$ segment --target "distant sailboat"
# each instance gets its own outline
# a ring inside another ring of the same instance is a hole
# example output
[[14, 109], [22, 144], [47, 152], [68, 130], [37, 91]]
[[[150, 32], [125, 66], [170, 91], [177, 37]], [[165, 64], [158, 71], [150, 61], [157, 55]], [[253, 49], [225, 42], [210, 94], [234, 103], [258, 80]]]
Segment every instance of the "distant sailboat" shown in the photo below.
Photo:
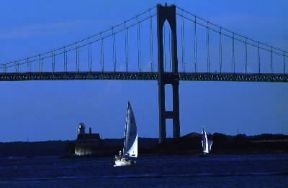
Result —
[[203, 155], [206, 155], [210, 153], [211, 151], [212, 146], [213, 142], [213, 140], [209, 140], [206, 132], [204, 128], [203, 127], [202, 133], [202, 137], [201, 144], [202, 142]]
[[136, 160], [138, 156], [138, 136], [136, 123], [133, 111], [131, 106], [129, 102], [128, 101], [127, 109], [126, 120], [124, 134], [124, 143], [123, 152], [121, 151], [119, 151], [119, 155], [115, 157], [114, 167], [123, 166], [128, 166], [136, 163]]

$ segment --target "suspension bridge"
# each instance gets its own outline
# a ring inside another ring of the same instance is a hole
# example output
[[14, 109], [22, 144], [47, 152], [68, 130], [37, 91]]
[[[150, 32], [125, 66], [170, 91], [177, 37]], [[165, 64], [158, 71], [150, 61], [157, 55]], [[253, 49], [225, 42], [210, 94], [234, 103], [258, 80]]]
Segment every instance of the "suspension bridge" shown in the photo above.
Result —
[[[177, 139], [180, 135], [179, 108], [179, 81], [233, 81], [256, 82], [288, 82], [288, 52], [277, 47], [255, 40], [197, 16], [182, 8], [174, 5], [168, 6], [158, 5], [106, 30], [55, 49], [13, 61], [0, 64], [0, 81], [56, 80], [158, 80], [159, 126], [159, 142], [163, 142], [166, 137], [166, 119], [173, 119], [173, 137]], [[165, 88], [167, 84], [172, 85], [173, 99], [173, 110], [167, 111], [165, 107]]]

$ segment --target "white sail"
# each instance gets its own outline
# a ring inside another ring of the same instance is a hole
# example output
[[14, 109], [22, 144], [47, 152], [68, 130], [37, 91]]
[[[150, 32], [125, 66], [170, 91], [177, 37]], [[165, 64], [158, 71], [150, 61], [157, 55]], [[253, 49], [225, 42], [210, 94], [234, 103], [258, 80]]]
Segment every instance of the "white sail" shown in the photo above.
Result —
[[127, 153], [129, 157], [133, 157], [137, 158], [138, 156], [138, 134], [133, 144], [129, 150], [128, 149]]
[[206, 132], [203, 128], [202, 133], [202, 139], [201, 141], [202, 145], [203, 153], [206, 154], [210, 153], [213, 142], [212, 140], [208, 140], [208, 137]]
[[127, 110], [125, 127], [124, 136], [124, 143], [123, 152], [124, 156], [135, 158], [139, 157], [138, 156], [138, 139], [137, 128], [135, 119], [133, 111], [131, 106], [129, 102], [128, 103]]
[[213, 143], [213, 140], [209, 140], [209, 153], [211, 151]]

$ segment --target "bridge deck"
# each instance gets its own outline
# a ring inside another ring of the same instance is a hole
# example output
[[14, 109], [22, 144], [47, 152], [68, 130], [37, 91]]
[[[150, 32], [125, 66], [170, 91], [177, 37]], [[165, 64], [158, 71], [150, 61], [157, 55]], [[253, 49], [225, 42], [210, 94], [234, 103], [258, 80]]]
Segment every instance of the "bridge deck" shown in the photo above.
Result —
[[[43, 73], [35, 72], [27, 72], [25, 73], [0, 73], [0, 81], [14, 81], [49, 80], [158, 80], [158, 72], [53, 72], [41, 72]], [[288, 74], [268, 74], [236, 73], [182, 73], [176, 74], [170, 73], [166, 73], [168, 76], [175, 77], [179, 76], [179, 79], [185, 81], [230, 81], [253, 82], [288, 82]]]

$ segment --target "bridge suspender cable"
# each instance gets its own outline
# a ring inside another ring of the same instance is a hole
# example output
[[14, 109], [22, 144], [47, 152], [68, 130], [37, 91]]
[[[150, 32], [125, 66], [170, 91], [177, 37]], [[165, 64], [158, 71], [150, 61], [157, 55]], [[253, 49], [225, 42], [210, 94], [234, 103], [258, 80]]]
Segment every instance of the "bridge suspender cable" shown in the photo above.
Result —
[[222, 54], [222, 29], [220, 26], [219, 31], [219, 59], [220, 71], [221, 74], [222, 70], [222, 62], [223, 64], [222, 59], [223, 61]]
[[270, 58], [270, 65], [271, 73], [273, 73], [273, 48], [271, 45]]
[[245, 73], [249, 72], [248, 71], [248, 52], [247, 39], [245, 39], [245, 44], [244, 42], [245, 46]]
[[258, 41], [257, 45], [257, 49], [258, 61], [258, 72], [260, 75], [261, 71], [261, 65], [260, 52], [260, 45]]
[[[181, 10], [181, 13], [177, 13], [177, 15], [195, 24], [207, 29], [208, 26], [210, 32], [211, 31], [218, 33], [220, 28], [222, 31], [219, 34], [231, 39], [232, 39], [232, 70], [235, 74], [237, 70], [236, 62], [237, 64], [236, 54], [239, 51], [236, 51], [236, 41], [240, 42], [243, 44], [248, 47], [248, 45], [252, 47], [258, 51], [254, 54], [257, 60], [258, 66], [258, 71], [255, 71], [257, 73], [266, 73], [262, 70], [263, 65], [261, 65], [262, 55], [262, 51], [264, 52], [263, 55], [265, 55], [267, 51], [270, 55], [270, 69], [269, 73], [274, 73], [275, 65], [274, 67], [275, 61], [275, 56], [286, 56], [282, 58], [285, 59], [288, 57], [286, 51], [281, 49], [252, 39], [238, 33], [236, 33], [230, 30], [225, 28], [221, 28], [222, 27], [218, 25], [210, 22], [187, 11], [177, 6], [177, 10]], [[211, 66], [209, 67], [208, 64], [208, 47], [207, 50], [207, 70], [211, 68]], [[245, 61], [245, 71], [248, 72], [248, 68], [247, 68], [246, 64], [248, 64], [248, 59], [246, 63]], [[223, 70], [223, 61], [220, 67], [220, 72], [224, 71]], [[221, 50], [220, 44], [219, 45], [219, 54]], [[195, 55], [196, 53], [194, 52], [194, 60], [195, 62]], [[195, 27], [194, 29], [194, 36], [195, 34]], [[194, 43], [194, 50], [196, 49]], [[205, 42], [208, 43], [208, 41]], [[221, 56], [220, 53], [219, 56]], [[247, 53], [248, 55], [248, 50]], [[211, 61], [211, 57], [210, 60]], [[257, 66], [256, 69], [257, 70]]]
[[40, 55], [41, 56], [40, 61], [41, 71], [39, 72], [43, 72], [44, 65], [45, 61], [44, 63], [44, 58]]
[[[37, 58], [36, 63], [38, 64], [35, 64], [35, 67], [38, 72], [41, 72], [40, 59], [41, 55], [38, 55]], [[16, 66], [19, 66], [19, 62], [18, 65]]]
[[26, 58], [26, 65], [27, 67], [26, 66], [28, 72], [29, 69], [30, 71], [29, 66], [29, 60], [30, 59]]
[[116, 72], [117, 61], [117, 57], [115, 56], [117, 56], [116, 51], [116, 36], [114, 32], [114, 28], [112, 28], [113, 43], [112, 46], [113, 44], [113, 53], [112, 51], [113, 55], [113, 71]]
[[[0, 65], [3, 80], [8, 79], [20, 79], [21, 74], [23, 79], [30, 78], [35, 79], [39, 79], [42, 72], [53, 73], [49, 79], [56, 79], [54, 72], [58, 73], [65, 72], [64, 77], [67, 80], [67, 75], [75, 71], [78, 76], [80, 71], [88, 71], [93, 72], [93, 51], [96, 47], [97, 59], [100, 52], [98, 65], [98, 61], [95, 66], [96, 72], [100, 70], [104, 70], [123, 74], [119, 71], [123, 69], [124, 63], [121, 59], [125, 54], [125, 69], [127, 73], [130, 65], [134, 70], [146, 74], [152, 74], [155, 68], [154, 64], [154, 43], [153, 29], [154, 8], [149, 10], [128, 20], [123, 23], [111, 27], [103, 32], [55, 49], [39, 54]], [[207, 70], [208, 74], [198, 78], [193, 74], [190, 79], [206, 79], [206, 76], [225, 77], [229, 74], [236, 76], [239, 74], [249, 73], [262, 73], [256, 76], [261, 80], [273, 77], [273, 79], [283, 80], [288, 79], [283, 75], [276, 75], [286, 73], [287, 52], [281, 49], [249, 38], [221, 27], [204, 19], [177, 7], [180, 12], [175, 14], [180, 17], [179, 21], [180, 39], [181, 57], [182, 71], [189, 74], [201, 70], [201, 76], [205, 69], [205, 59], [207, 62]], [[173, 69], [171, 50], [172, 39], [171, 30], [164, 26], [163, 39], [164, 57], [164, 67], [166, 71]], [[137, 54], [133, 54], [129, 57], [129, 46], [132, 42], [135, 46], [135, 51], [137, 46]], [[217, 55], [217, 50], [219, 50], [219, 56], [220, 74], [217, 65], [213, 66], [213, 61]], [[226, 38], [228, 38], [229, 54], [227, 59], [224, 55], [226, 51]], [[108, 59], [113, 63], [107, 63], [105, 68], [105, 52]], [[133, 32], [133, 36], [129, 36], [130, 32], [130, 28], [137, 28]], [[125, 41], [124, 49], [119, 50], [123, 45], [123, 38]], [[200, 62], [198, 58], [204, 59], [204, 64]], [[244, 57], [235, 57], [242, 54], [244, 50]], [[184, 25], [192, 23], [191, 28]], [[191, 29], [188, 37], [186, 30]], [[215, 45], [219, 45], [219, 49], [214, 49]], [[192, 72], [189, 68], [192, 61]], [[229, 64], [225, 65], [226, 60], [229, 60]], [[206, 41], [207, 53], [205, 51], [205, 43]], [[64, 67], [62, 69], [62, 54]], [[74, 69], [74, 60], [75, 58], [76, 68]], [[239, 49], [238, 45], [245, 45]], [[219, 41], [214, 41], [214, 36]], [[238, 60], [245, 61], [241, 64]], [[252, 60], [257, 62], [252, 65]], [[194, 43], [187, 41], [192, 39]], [[150, 49], [143, 48], [150, 46]], [[146, 73], [150, 68], [151, 72]], [[14, 73], [21, 73], [15, 76]], [[232, 50], [231, 45], [230, 40], [232, 40]], [[187, 51], [184, 49], [191, 47]], [[232, 63], [231, 58], [230, 53], [232, 53]], [[134, 63], [129, 65], [129, 61]], [[179, 77], [184, 76], [179, 73]], [[146, 59], [149, 61], [147, 65]], [[55, 64], [59, 61], [60, 64]], [[49, 65], [45, 64], [49, 62]], [[273, 73], [273, 75], [268, 74]]]
[[[206, 43], [207, 51], [207, 72], [210, 72], [210, 35], [209, 28], [207, 25], [206, 30], [206, 41], [207, 45]], [[209, 24], [209, 22], [206, 23]]]
[[232, 36], [232, 58], [233, 68], [233, 72], [236, 73], [236, 68], [235, 53], [235, 35], [233, 31]]
[[194, 19], [195, 17], [194, 22], [194, 58], [195, 72], [197, 72], [197, 18], [195, 15]]
[[125, 31], [125, 48], [124, 46], [125, 50], [125, 67], [126, 73], [128, 70], [128, 51], [129, 53], [128, 48], [128, 34], [129, 36], [128, 28], [126, 26], [126, 22], [124, 23]]
[[152, 15], [150, 18], [150, 35], [149, 33], [150, 37], [150, 68], [151, 72], [155, 71], [153, 69], [153, 49], [154, 51], [153, 46], [153, 24]]
[[125, 69], [127, 73], [128, 71], [128, 65], [129, 55], [128, 44], [128, 40], [129, 32], [127, 26], [126, 28], [126, 23], [124, 24], [125, 26]]
[[[5, 64], [1, 65], [1, 67], [2, 71], [6, 72], [11, 67], [15, 68], [15, 71], [14, 70], [10, 71], [11, 73], [16, 72], [19, 72], [22, 67], [25, 63], [27, 67], [28, 66], [26, 60], [29, 59], [29, 63], [34, 63], [33, 68], [35, 73], [37, 69], [37, 64], [39, 63], [39, 59], [38, 56], [41, 55], [41, 60], [45, 60], [50, 58], [53, 59], [53, 53], [55, 57], [56, 56], [61, 56], [63, 53], [64, 59], [64, 71], [68, 72], [67, 71], [68, 62], [67, 61], [67, 53], [71, 51], [74, 51], [76, 46], [81, 50], [81, 49], [99, 41], [102, 39], [107, 38], [111, 36], [111, 27], [103, 32], [88, 37], [69, 44], [62, 47], [53, 49], [43, 53], [28, 57], [9, 62]], [[134, 27], [138, 25], [147, 20], [150, 19], [156, 15], [153, 13], [151, 14], [152, 10], [155, 10], [155, 6], [130, 19], [126, 20], [126, 28], [122, 26], [125, 25], [122, 23], [114, 26], [115, 29], [113, 33], [116, 34], [120, 33], [126, 29]], [[141, 51], [140, 50], [139, 58], [139, 62], [141, 62]], [[27, 72], [29, 68], [21, 70], [23, 72]], [[43, 72], [43, 67], [40, 68]], [[115, 46], [115, 53], [117, 49]], [[89, 61], [88, 63], [88, 70], [89, 68]], [[141, 63], [140, 64], [140, 70], [141, 68]], [[146, 14], [150, 13], [148, 16]], [[117, 65], [116, 63], [116, 67], [117, 69]], [[70, 57], [70, 52], [69, 55]]]
[[41, 56], [39, 53], [38, 58], [38, 64], [39, 72], [42, 72], [42, 67], [41, 64], [42, 66]]
[[20, 68], [19, 67], [19, 63], [17, 63], [16, 68], [16, 72], [18, 73]]
[[103, 73], [104, 71], [104, 67], [105, 58], [104, 54], [105, 56], [104, 49], [104, 41], [102, 37], [101, 38], [101, 44], [100, 55], [100, 59], [101, 69]]
[[182, 49], [181, 53], [182, 52], [181, 56], [182, 60], [182, 68], [184, 73], [185, 71], [185, 61], [184, 63], [185, 59], [185, 48], [184, 50], [185, 46], [185, 44], [184, 40], [185, 42], [184, 33], [184, 28], [185, 30], [184, 25], [184, 19], [182, 16], [181, 34], [181, 51]]
[[88, 68], [91, 73], [92, 71], [93, 63], [92, 50], [92, 46], [91, 45], [93, 44], [89, 44], [88, 47]]
[[3, 68], [3, 72], [6, 73], [7, 71], [7, 65], [5, 64], [2, 65]]
[[[55, 57], [55, 53], [53, 50], [52, 55], [52, 71], [54, 74], [55, 70], [55, 59], [56, 61]], [[30, 70], [30, 72], [31, 72], [31, 71]]]
[[284, 75], [286, 72], [286, 66], [285, 57], [285, 53], [283, 53], [283, 64], [284, 68], [283, 66], [284, 73], [283, 71]]
[[[237, 39], [237, 40], [241, 42], [245, 42], [241, 39], [245, 39], [245, 37], [248, 41], [247, 42], [248, 44], [257, 48], [257, 44], [258, 42], [262, 45], [261, 48], [261, 49], [266, 51], [270, 51], [270, 47], [271, 45], [266, 44], [262, 42], [258, 41], [252, 39], [235, 32], [233, 33], [238, 36]], [[178, 6], [177, 5], [177, 9], [181, 11], [187, 15], [193, 17], [197, 17], [201, 23], [197, 23], [201, 26], [205, 27], [205, 24], [203, 23], [207, 22], [207, 20], [189, 12], [182, 8]], [[275, 47], [273, 47], [273, 53], [276, 54], [281, 55], [282, 57], [282, 52], [287, 53], [285, 50]], [[234, 32], [232, 31], [226, 28], [223, 28], [223, 30], [225, 31], [225, 35], [223, 31], [223, 35], [227, 36], [227, 37], [231, 38], [231, 36], [227, 34], [231, 33], [230, 34]], [[218, 28], [222, 26], [220, 26], [211, 22], [210, 21], [210, 25], [213, 27], [209, 28], [213, 30], [216, 32], [217, 31], [213, 28]], [[184, 16], [186, 20], [192, 21], [192, 19], [187, 17], [183, 15], [181, 15], [177, 13], [177, 15], [182, 16]], [[287, 55], [286, 56], [287, 58]]]
[[79, 47], [77, 46], [75, 50], [76, 52], [76, 71], [79, 72], [80, 70], [80, 64], [79, 59], [80, 61], [79, 54]]
[[30, 72], [32, 72], [31, 65], [30, 61], [29, 63], [29, 58], [26, 58], [27, 70]]
[[67, 72], [67, 52], [65, 48], [65, 46], [63, 49], [64, 53], [63, 51], [64, 59], [64, 72]]
[[141, 62], [141, 22], [138, 21], [138, 18], [137, 16], [137, 22], [138, 22], [137, 25], [137, 45], [138, 53], [137, 57], [138, 61], [138, 69], [140, 73], [142, 71]]

